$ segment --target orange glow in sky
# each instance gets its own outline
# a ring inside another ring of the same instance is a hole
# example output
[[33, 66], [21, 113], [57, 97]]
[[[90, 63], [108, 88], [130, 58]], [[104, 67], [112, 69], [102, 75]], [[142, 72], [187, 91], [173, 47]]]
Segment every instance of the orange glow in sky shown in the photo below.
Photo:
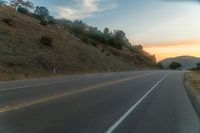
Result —
[[144, 49], [149, 52], [156, 55], [157, 61], [158, 61], [162, 60], [166, 58], [180, 56], [184, 55], [188, 55], [193, 56], [200, 57], [200, 40], [184, 40], [186, 41], [181, 41], [168, 43], [159, 45], [146, 45], [146, 47]]

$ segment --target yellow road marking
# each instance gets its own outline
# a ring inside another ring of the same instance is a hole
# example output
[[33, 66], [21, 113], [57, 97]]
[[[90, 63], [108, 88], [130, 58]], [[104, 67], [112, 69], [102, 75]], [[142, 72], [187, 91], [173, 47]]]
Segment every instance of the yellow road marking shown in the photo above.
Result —
[[54, 96], [50, 96], [48, 97], [35, 100], [19, 104], [10, 106], [5, 106], [7, 107], [0, 108], [0, 113], [9, 111], [14, 110], [15, 110], [29, 106], [36, 104], [53, 100], [67, 96], [83, 92], [91, 90], [97, 88], [108, 86], [114, 84], [119, 83], [130, 80], [138, 78], [143, 77], [154, 74], [155, 73], [149, 73], [151, 74], [147, 74], [136, 76], [134, 76], [126, 78], [113, 81], [112, 81], [105, 83], [93, 86], [78, 90], [72, 92], [62, 93], [64, 94], [59, 94]]

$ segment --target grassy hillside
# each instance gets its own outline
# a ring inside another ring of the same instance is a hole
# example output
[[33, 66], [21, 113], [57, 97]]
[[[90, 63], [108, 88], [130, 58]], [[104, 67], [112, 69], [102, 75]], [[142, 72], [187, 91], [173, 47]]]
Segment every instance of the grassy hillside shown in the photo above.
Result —
[[[143, 68], [155, 66], [155, 62], [151, 62], [153, 61], [147, 57], [145, 52], [141, 51], [133, 52], [126, 48], [119, 50], [109, 46], [96, 42], [97, 44], [94, 46], [90, 44], [85, 43], [80, 39], [76, 37], [64, 30], [56, 27], [52, 25], [44, 26], [40, 24], [40, 21], [30, 16], [15, 12], [14, 10], [9, 7], [0, 7], [0, 76], [0, 80], [20, 79], [37, 77], [46, 76], [52, 75], [55, 70], [57, 75], [63, 74], [86, 73], [97, 72], [120, 71], [134, 70], [139, 68]], [[52, 46], [45, 45], [40, 42], [42, 36], [50, 37], [53, 39]]]

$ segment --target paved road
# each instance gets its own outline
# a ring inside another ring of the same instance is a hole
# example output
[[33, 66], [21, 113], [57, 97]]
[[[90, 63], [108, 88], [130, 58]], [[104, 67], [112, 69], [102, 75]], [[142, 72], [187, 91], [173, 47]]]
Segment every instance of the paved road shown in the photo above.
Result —
[[183, 80], [184, 72], [176, 71], [138, 71], [136, 72], [111, 73], [83, 75], [81, 76], [72, 76], [42, 79], [21, 81], [3, 82], [0, 83], [0, 133], [200, 133], [200, 122], [198, 116], [190, 102], [184, 87]]

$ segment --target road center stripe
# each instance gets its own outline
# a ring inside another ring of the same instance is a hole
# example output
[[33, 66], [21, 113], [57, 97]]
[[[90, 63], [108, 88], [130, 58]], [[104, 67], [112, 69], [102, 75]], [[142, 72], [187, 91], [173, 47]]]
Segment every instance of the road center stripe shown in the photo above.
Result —
[[142, 77], [146, 77], [145, 76], [156, 74], [155, 73], [151, 73], [149, 74], [145, 74], [137, 76], [134, 76], [126, 78], [116, 80], [112, 81], [97, 85], [89, 87], [74, 91], [70, 92], [68, 92], [52, 96], [31, 101], [22, 103], [21, 104], [13, 105], [8, 106], [0, 108], [0, 113], [9, 111], [14, 110], [15, 110], [29, 106], [37, 104], [44, 102], [50, 101], [53, 100], [67, 96], [79, 93], [84, 92], [97, 88], [108, 86], [114, 84], [119, 83], [130, 80]]

